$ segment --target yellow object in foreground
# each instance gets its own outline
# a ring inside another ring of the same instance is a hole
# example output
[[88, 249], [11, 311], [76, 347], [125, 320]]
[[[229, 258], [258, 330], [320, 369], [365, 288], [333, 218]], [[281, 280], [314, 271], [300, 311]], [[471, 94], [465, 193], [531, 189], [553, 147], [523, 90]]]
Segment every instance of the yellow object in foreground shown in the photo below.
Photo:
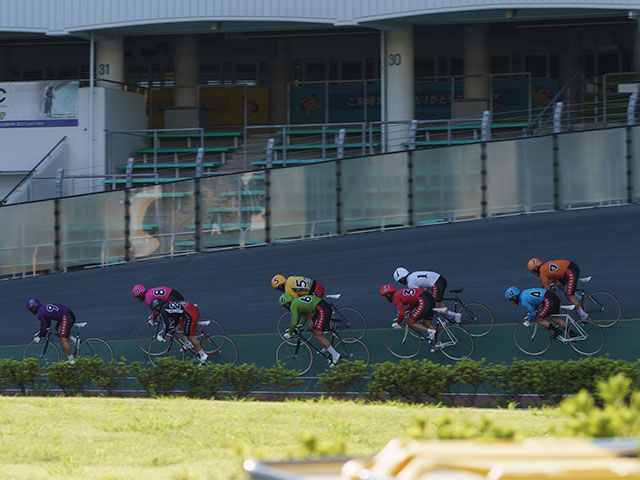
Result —
[[359, 480], [363, 479], [380, 480], [384, 479], [407, 480], [544, 480], [566, 479], [587, 480], [640, 479], [640, 459], [636, 458], [622, 458], [613, 450], [601, 447], [587, 440], [569, 439], [529, 439], [521, 442], [496, 442], [488, 443], [469, 441], [408, 441], [394, 440], [388, 443], [383, 450], [372, 459], [356, 459], [343, 464], [342, 473], [343, 480]]

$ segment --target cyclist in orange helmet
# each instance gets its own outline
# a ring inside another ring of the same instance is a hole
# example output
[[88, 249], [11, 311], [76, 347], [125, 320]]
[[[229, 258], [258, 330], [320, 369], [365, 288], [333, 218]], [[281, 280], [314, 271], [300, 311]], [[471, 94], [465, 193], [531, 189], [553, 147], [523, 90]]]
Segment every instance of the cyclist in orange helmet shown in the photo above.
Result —
[[558, 289], [563, 290], [568, 301], [575, 306], [580, 319], [584, 320], [588, 318], [588, 315], [582, 308], [580, 300], [575, 295], [575, 291], [580, 274], [580, 269], [577, 264], [568, 260], [554, 260], [544, 263], [538, 258], [533, 258], [528, 261], [527, 266], [528, 270], [540, 278], [544, 288], [551, 291], [552, 286], [556, 286]]

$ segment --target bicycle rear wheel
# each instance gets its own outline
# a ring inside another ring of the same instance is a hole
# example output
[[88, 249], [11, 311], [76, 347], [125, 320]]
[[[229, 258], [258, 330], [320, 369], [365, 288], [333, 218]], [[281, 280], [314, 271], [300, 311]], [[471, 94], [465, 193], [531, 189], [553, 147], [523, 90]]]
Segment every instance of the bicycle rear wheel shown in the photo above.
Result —
[[238, 359], [238, 350], [236, 344], [232, 339], [224, 335], [213, 335], [201, 341], [201, 346], [208, 356], [208, 360], [215, 363], [235, 365]]
[[513, 339], [516, 346], [520, 351], [528, 355], [535, 356], [543, 355], [551, 346], [551, 339], [548, 332], [544, 327], [540, 327], [537, 323], [532, 323], [527, 326], [523, 323], [520, 323], [514, 328]]
[[367, 329], [367, 324], [364, 315], [358, 310], [352, 307], [342, 307], [335, 310], [331, 323], [337, 331], [347, 331], [349, 335], [347, 339], [342, 341], [348, 341], [352, 338], [360, 340], [365, 336]]
[[590, 320], [594, 321], [598, 325], [603, 328], [608, 328], [614, 326], [621, 319], [621, 305], [618, 299], [612, 293], [601, 291], [590, 293], [583, 299], [583, 308], [588, 315]]
[[160, 332], [164, 331], [164, 323], [159, 317], [154, 325], [149, 325], [148, 321], [145, 321], [138, 326], [135, 333], [135, 339], [138, 346], [145, 354], [149, 354], [149, 345], [156, 337]]
[[177, 360], [184, 360], [185, 354], [180, 343], [172, 338], [160, 343], [157, 339], [152, 340], [149, 346], [149, 350], [148, 357], [150, 362], [155, 366], [157, 361], [162, 358], [173, 358]]
[[[604, 348], [605, 342], [605, 334], [601, 327], [593, 321], [585, 320], [587, 321], [577, 321], [575, 326], [572, 326], [573, 337], [578, 337], [584, 339], [568, 342], [571, 347], [577, 352], [583, 355], [589, 356], [597, 354]], [[573, 329], [577, 329], [579, 332], [573, 332]]]
[[90, 338], [83, 341], [78, 348], [77, 356], [87, 358], [96, 358], [100, 359], [105, 363], [113, 362], [114, 356], [113, 351], [110, 345], [104, 340], [97, 338]]
[[295, 344], [288, 343], [287, 341], [283, 341], [277, 348], [276, 353], [276, 361], [283, 365], [287, 369], [297, 371], [300, 377], [310, 370], [313, 361], [311, 348], [305, 343], [298, 340]]
[[37, 359], [39, 364], [43, 366], [46, 366], [56, 362], [60, 361], [60, 352], [58, 348], [54, 343], [50, 342], [46, 346], [46, 352], [45, 349], [45, 345], [43, 342], [37, 343], [31, 341], [26, 346], [23, 353], [23, 359], [33, 358]]
[[439, 350], [447, 357], [452, 360], [460, 360], [469, 357], [473, 353], [474, 347], [474, 341], [470, 333], [463, 328], [453, 325], [442, 328], [438, 328], [435, 339], [436, 339], [434, 347]]
[[[217, 335], [226, 335], [226, 332], [222, 324], [218, 321], [210, 317], [199, 318], [198, 325], [198, 330], [205, 332], [208, 336]], [[198, 334], [195, 335], [199, 340]], [[204, 324], [209, 321], [208, 325]]]
[[483, 304], [475, 302], [470, 302], [461, 306], [460, 312], [462, 316], [461, 321], [461, 326], [467, 330], [472, 337], [484, 337], [494, 329], [495, 321], [493, 314], [489, 308]]
[[368, 365], [370, 360], [370, 354], [367, 346], [361, 340], [354, 338], [344, 338], [335, 345], [335, 349], [341, 356], [341, 360], [357, 361], [361, 361], [366, 365]]
[[384, 341], [386, 347], [391, 354], [399, 358], [408, 359], [417, 356], [421, 349], [422, 343], [418, 333], [407, 327], [403, 327], [398, 329], [390, 328], [386, 331]]

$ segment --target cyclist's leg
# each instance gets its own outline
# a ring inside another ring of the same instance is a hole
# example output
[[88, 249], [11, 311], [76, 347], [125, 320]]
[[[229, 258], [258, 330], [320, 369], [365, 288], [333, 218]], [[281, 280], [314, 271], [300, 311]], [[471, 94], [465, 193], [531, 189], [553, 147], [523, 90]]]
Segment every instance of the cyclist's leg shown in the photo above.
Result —
[[71, 328], [75, 322], [75, 316], [71, 310], [69, 310], [58, 323], [58, 330], [59, 334], [60, 344], [63, 350], [69, 361], [73, 360], [72, 350], [68, 340], [69, 336], [70, 336]]
[[185, 311], [183, 316], [184, 324], [184, 335], [186, 336], [187, 340], [191, 342], [198, 357], [202, 362], [206, 361], [208, 355], [204, 352], [200, 343], [196, 337], [197, 326], [200, 315], [198, 308], [190, 303], [185, 307]]
[[328, 329], [329, 327], [331, 315], [331, 307], [329, 303], [323, 300], [321, 300], [316, 306], [316, 310], [312, 319], [313, 323], [313, 336], [322, 346], [324, 351], [330, 352], [334, 364], [339, 360], [340, 355], [334, 348], [329, 341], [324, 335], [324, 331]]

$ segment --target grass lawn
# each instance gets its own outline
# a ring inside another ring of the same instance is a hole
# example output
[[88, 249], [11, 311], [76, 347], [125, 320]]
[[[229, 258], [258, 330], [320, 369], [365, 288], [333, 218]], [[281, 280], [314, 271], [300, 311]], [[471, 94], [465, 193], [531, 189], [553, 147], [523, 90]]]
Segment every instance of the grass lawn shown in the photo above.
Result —
[[552, 425], [560, 425], [566, 421], [560, 412], [551, 409], [531, 410], [448, 409], [422, 405], [386, 404], [364, 404], [329, 400], [278, 402], [197, 400], [180, 398], [151, 399], [34, 397], [1, 397], [0, 406], [0, 479], [94, 479], [98, 480], [153, 479], [189, 480], [194, 479], [243, 479], [242, 461], [247, 458], [274, 460], [305, 457], [301, 437], [308, 433], [314, 434], [321, 446], [345, 444], [347, 456], [372, 455], [379, 451], [390, 439], [407, 436], [407, 431], [421, 414], [427, 421], [427, 430], [435, 430], [432, 421], [446, 414], [461, 422], [487, 415], [497, 424], [512, 426], [524, 436], [548, 436]]

